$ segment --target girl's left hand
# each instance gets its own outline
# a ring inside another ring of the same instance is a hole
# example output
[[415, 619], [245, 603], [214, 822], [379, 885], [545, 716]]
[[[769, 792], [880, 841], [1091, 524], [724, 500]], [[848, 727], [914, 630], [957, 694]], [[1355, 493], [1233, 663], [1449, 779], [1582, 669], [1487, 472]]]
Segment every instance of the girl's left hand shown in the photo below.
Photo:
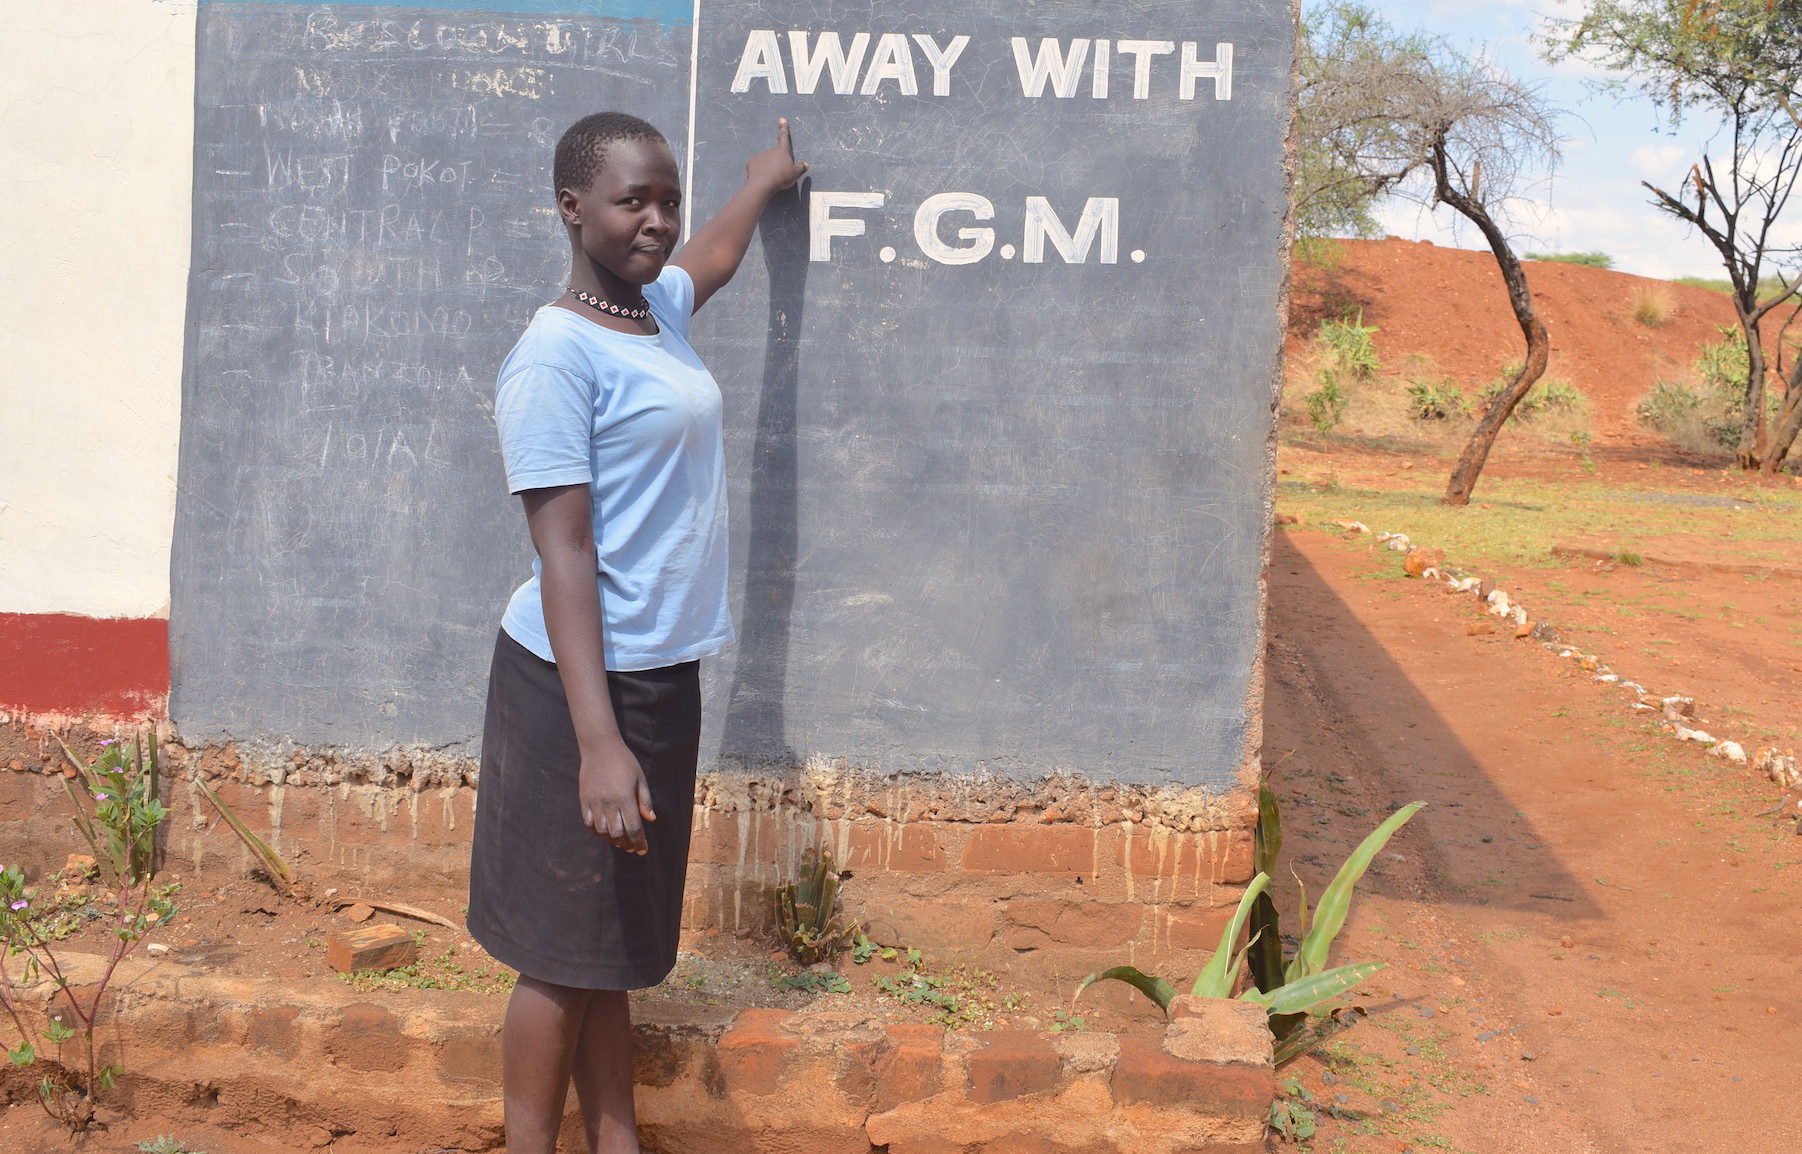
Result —
[[772, 193], [793, 186], [808, 169], [807, 163], [794, 160], [788, 120], [779, 117], [776, 145], [751, 157], [747, 164], [747, 184], [758, 185]]

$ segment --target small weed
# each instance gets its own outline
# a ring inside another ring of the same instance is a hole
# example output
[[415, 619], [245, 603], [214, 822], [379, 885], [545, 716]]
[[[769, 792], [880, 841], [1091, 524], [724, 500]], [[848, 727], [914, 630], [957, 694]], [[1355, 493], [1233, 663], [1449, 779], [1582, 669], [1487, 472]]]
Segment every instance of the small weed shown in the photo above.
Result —
[[1312, 1094], [1295, 1078], [1291, 1077], [1282, 1082], [1280, 1088], [1285, 1096], [1273, 1101], [1268, 1122], [1269, 1127], [1278, 1137], [1288, 1142], [1300, 1142], [1314, 1137], [1317, 1132], [1317, 1117], [1315, 1111], [1305, 1104], [1313, 1101]]
[[136, 1143], [135, 1149], [146, 1154], [207, 1154], [206, 1151], [193, 1149], [171, 1135], [163, 1135], [152, 1139], [147, 1139]]
[[810, 970], [805, 970], [795, 974], [780, 975], [772, 979], [772, 985], [775, 989], [838, 994], [849, 994], [853, 991], [850, 982], [839, 972], [820, 973]]
[[1085, 1020], [1081, 1016], [1070, 1014], [1060, 1008], [1052, 1011], [1052, 1021], [1048, 1028], [1050, 1032], [1083, 1032], [1087, 1028]]
[[916, 968], [892, 977], [877, 977], [873, 983], [880, 992], [905, 1004], [933, 1008], [930, 1020], [951, 1030], [970, 1028], [992, 1029], [999, 1014], [1020, 1011], [1026, 1004], [1024, 997], [1016, 993], [997, 996], [998, 982], [994, 974], [986, 970], [959, 965], [944, 974], [923, 973]]
[[[28, 886], [18, 865], [0, 867], [0, 956], [21, 956], [17, 967], [0, 966], [0, 1005], [18, 1038], [18, 1046], [5, 1048], [12, 1066], [28, 1067], [38, 1062], [38, 1040], [55, 1049], [57, 1061], [37, 1085], [40, 1106], [74, 1135], [94, 1125], [97, 1099], [114, 1086], [120, 1068], [100, 1063], [95, 1024], [117, 968], [155, 926], [168, 924], [177, 913], [172, 899], [181, 886], [152, 884], [158, 859], [157, 830], [169, 810], [160, 801], [160, 757], [154, 733], [126, 744], [114, 738], [103, 742], [101, 755], [84, 764], [66, 744], [62, 746], [76, 773], [62, 780], [74, 809], [76, 827], [90, 848], [102, 888], [95, 899], [111, 929], [99, 979], [77, 989], [55, 945], [64, 906], [56, 899], [41, 907], [41, 889]], [[29, 985], [42, 978], [55, 987], [55, 1009], [42, 1012], [42, 1024], [18, 995], [20, 980]]]

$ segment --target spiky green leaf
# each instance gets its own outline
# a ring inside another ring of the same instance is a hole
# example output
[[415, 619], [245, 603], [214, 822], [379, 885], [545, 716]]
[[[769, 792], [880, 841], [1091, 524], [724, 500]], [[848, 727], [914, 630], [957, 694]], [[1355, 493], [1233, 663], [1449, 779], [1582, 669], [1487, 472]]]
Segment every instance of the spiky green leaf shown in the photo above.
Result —
[[1167, 1012], [1170, 1004], [1176, 995], [1176, 988], [1167, 981], [1152, 975], [1148, 975], [1131, 966], [1120, 966], [1086, 976], [1079, 985], [1073, 998], [1079, 997], [1086, 988], [1100, 980], [1116, 980], [1124, 982], [1138, 989], [1157, 1004], [1159, 1008]]
[[1192, 995], [1205, 997], [1230, 998], [1244, 951], [1235, 952], [1234, 948], [1258, 896], [1265, 892], [1270, 880], [1267, 874], [1259, 872], [1243, 894], [1232, 917], [1222, 933], [1218, 948], [1199, 974], [1191, 990]]
[[1269, 992], [1250, 990], [1241, 995], [1242, 999], [1264, 1006], [1269, 1014], [1287, 1014], [1304, 1012], [1340, 997], [1375, 973], [1387, 967], [1385, 962], [1367, 962], [1341, 966], [1296, 980]]
[[1321, 973], [1325, 969], [1332, 944], [1347, 917], [1354, 888], [1374, 859], [1391, 838], [1426, 803], [1414, 801], [1398, 810], [1367, 836], [1346, 860], [1322, 895], [1299, 948], [1286, 973], [1290, 981]]

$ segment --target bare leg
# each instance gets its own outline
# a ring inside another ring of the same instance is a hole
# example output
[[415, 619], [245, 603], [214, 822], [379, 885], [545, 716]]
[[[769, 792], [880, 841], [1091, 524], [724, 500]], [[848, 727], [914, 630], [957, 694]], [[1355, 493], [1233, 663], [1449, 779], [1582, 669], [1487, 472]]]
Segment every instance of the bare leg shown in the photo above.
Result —
[[508, 1003], [502, 1031], [502, 1074], [507, 1154], [554, 1154], [579, 1036], [595, 991], [559, 986], [521, 975]]
[[626, 991], [593, 991], [577, 1041], [573, 1074], [585, 1124], [590, 1154], [639, 1154], [633, 1087], [630, 1009]]

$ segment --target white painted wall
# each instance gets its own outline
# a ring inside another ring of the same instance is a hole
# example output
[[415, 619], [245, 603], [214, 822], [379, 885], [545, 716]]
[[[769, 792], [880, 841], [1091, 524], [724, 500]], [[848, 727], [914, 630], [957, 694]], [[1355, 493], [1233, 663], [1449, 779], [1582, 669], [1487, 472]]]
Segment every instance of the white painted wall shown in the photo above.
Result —
[[101, 617], [167, 615], [191, 205], [196, 0], [43, 0], [7, 5], [0, 45], [0, 612], [80, 614]]

